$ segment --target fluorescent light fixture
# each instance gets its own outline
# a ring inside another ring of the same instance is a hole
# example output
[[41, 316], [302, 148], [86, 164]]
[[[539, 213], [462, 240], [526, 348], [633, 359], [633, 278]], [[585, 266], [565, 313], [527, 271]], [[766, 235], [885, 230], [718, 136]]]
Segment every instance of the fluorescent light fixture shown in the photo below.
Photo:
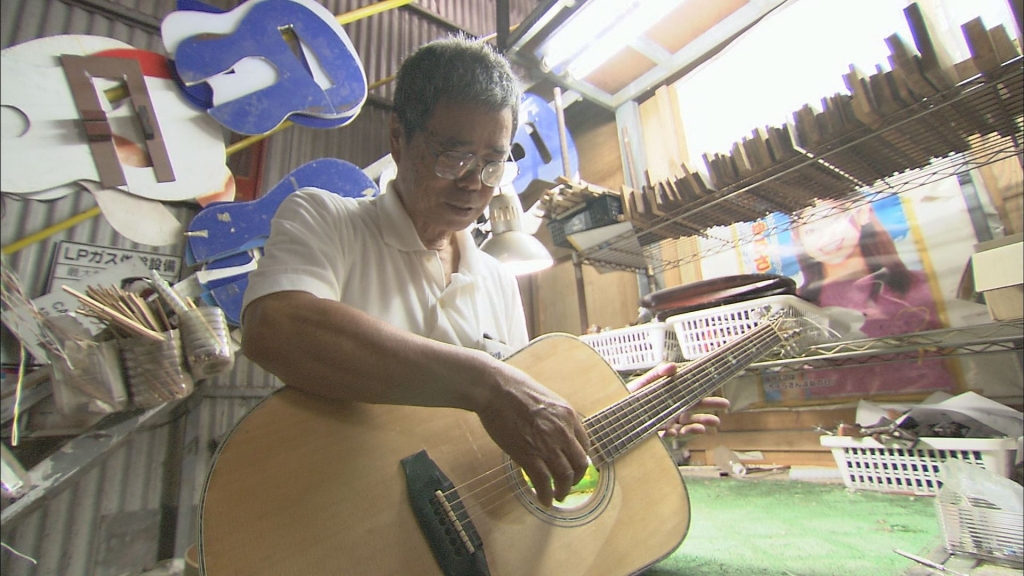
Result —
[[568, 65], [568, 74], [575, 79], [584, 78], [607, 61], [623, 48], [635, 40], [680, 4], [682, 0], [649, 0], [638, 4], [622, 19], [617, 21], [615, 25], [603, 35], [591, 37], [600, 41], [591, 45]]
[[489, 217], [491, 228], [491, 236], [482, 244], [481, 249], [494, 257], [509, 269], [511, 273], [517, 276], [533, 273], [553, 266], [552, 256], [538, 239], [522, 231], [522, 208], [518, 197], [512, 186], [502, 186], [489, 204]]
[[680, 4], [683, 0], [591, 0], [569, 18], [567, 22], [549, 38], [539, 50], [543, 67], [556, 73], [566, 72], [574, 78], [584, 78], [628, 44], [632, 42]]
[[543, 65], [552, 70], [580, 54], [592, 40], [611, 26], [629, 10], [635, 8], [639, 0], [591, 0], [588, 4], [579, 9], [540, 49]]

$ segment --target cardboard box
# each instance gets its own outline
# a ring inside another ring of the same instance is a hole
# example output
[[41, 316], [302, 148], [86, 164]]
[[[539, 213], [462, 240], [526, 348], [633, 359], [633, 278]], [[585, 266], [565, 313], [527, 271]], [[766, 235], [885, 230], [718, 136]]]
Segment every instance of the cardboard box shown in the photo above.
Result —
[[972, 259], [974, 290], [983, 295], [986, 304], [993, 320], [1010, 320], [1024, 317], [1024, 233], [1015, 235], [979, 244]]

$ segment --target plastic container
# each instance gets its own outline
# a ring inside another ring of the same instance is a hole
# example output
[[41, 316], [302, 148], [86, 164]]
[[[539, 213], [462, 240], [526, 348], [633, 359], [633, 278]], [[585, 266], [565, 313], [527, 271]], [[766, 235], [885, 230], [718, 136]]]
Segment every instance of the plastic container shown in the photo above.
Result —
[[860, 438], [840, 436], [821, 436], [820, 441], [822, 446], [830, 447], [848, 488], [918, 495], [935, 495], [942, 486], [941, 472], [943, 462], [952, 459], [980, 467], [1004, 478], [1011, 476], [1017, 441], [1008, 438], [990, 439], [956, 438], [923, 438], [909, 451], [896, 443], [882, 444], [871, 438]]
[[580, 339], [592, 347], [617, 371], [630, 371], [651, 368], [663, 362], [678, 362], [683, 360], [676, 335], [666, 323], [655, 322], [636, 326], [606, 331], [596, 334], [582, 335]]
[[1011, 563], [1020, 567], [1024, 562], [1024, 511], [1024, 488], [1013, 481], [994, 474], [988, 471], [954, 462], [945, 464], [943, 475], [944, 483], [936, 498], [936, 504], [946, 548], [950, 552], [968, 555], [987, 560]]
[[231, 369], [234, 363], [234, 355], [230, 346], [229, 327], [223, 310], [219, 307], [205, 306], [187, 310], [178, 314], [178, 328], [180, 332], [185, 361], [190, 374], [195, 381], [225, 372]]
[[159, 342], [142, 337], [136, 337], [119, 340], [124, 377], [134, 405], [141, 408], [151, 408], [169, 401], [186, 397], [191, 394], [194, 388], [194, 382], [186, 367], [178, 329], [163, 333], [167, 338], [163, 341]]
[[54, 355], [52, 363], [54, 402], [59, 413], [66, 416], [78, 416], [90, 414], [107, 414], [123, 410], [127, 406], [128, 398], [120, 363], [118, 342], [111, 340], [100, 342], [69, 340], [63, 343], [64, 357]]
[[665, 324], [671, 326], [677, 337], [683, 358], [693, 360], [703, 357], [738, 338], [758, 325], [765, 311], [770, 312], [789, 307], [798, 315], [823, 328], [842, 333], [849, 331], [849, 326], [835, 327], [831, 325], [834, 321], [825, 310], [795, 296], [787, 295], [780, 295], [754, 299], [746, 301], [672, 316], [666, 319]]

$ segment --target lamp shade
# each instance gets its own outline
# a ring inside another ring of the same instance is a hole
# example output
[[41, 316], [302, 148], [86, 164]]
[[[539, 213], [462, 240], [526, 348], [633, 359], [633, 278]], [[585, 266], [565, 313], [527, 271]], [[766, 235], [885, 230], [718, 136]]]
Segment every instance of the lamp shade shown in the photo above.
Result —
[[540, 241], [522, 231], [521, 215], [522, 209], [517, 195], [505, 191], [504, 186], [501, 191], [495, 195], [489, 206], [489, 218], [491, 225], [491, 236], [482, 244], [481, 249], [494, 257], [511, 271], [516, 276], [534, 273], [552, 266], [553, 260], [550, 254]]

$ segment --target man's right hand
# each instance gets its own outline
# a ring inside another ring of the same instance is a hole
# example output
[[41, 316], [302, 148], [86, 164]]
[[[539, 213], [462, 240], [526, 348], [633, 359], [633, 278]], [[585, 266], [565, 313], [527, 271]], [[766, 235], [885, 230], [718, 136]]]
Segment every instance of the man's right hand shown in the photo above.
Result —
[[581, 481], [588, 467], [587, 454], [589, 443], [585, 430], [577, 414], [566, 401], [519, 370], [504, 364], [499, 378], [500, 384], [483, 410], [478, 412], [481, 421], [490, 436], [528, 475], [541, 504], [550, 507], [553, 499], [560, 501], [568, 495], [572, 486]]

